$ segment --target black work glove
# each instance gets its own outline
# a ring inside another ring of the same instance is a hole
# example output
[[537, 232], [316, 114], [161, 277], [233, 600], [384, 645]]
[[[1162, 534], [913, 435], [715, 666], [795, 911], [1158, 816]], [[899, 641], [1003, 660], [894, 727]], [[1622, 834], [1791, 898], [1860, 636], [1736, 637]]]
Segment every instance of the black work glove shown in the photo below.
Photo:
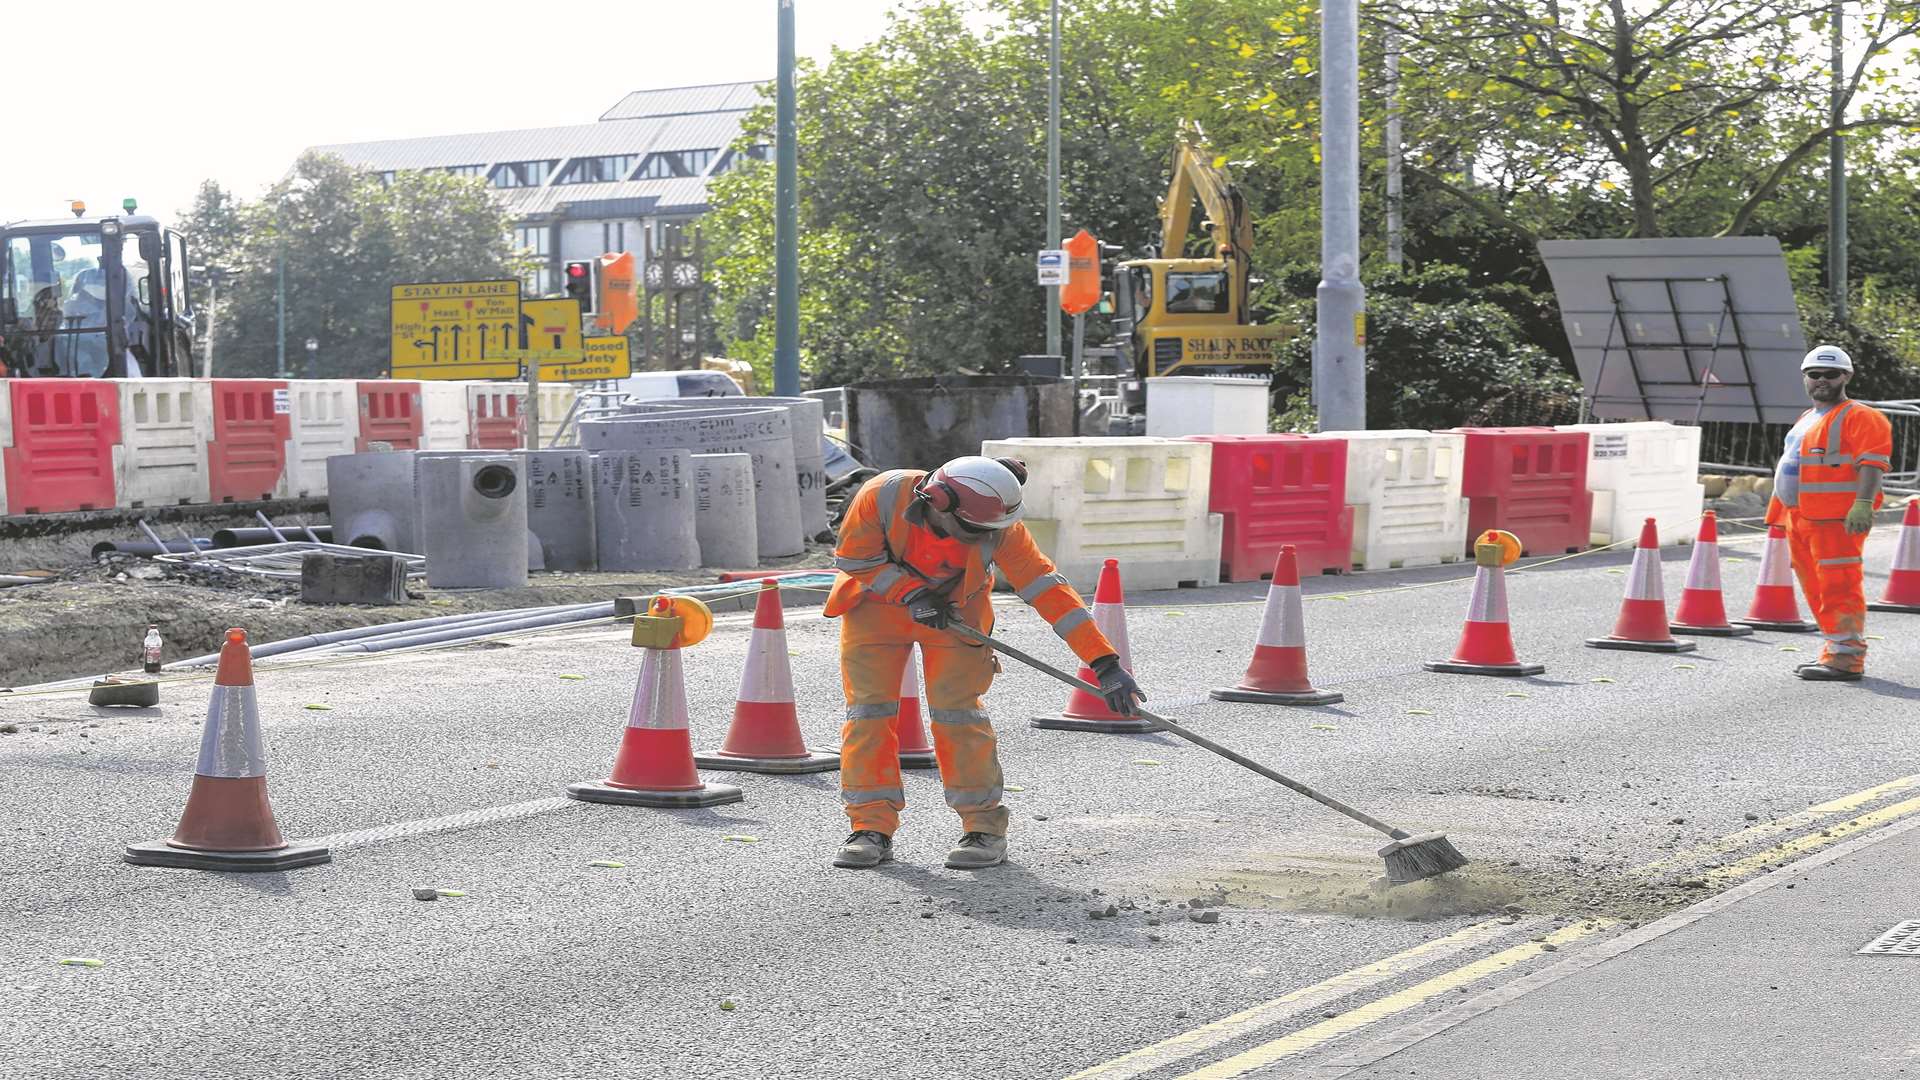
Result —
[[926, 588], [910, 593], [903, 601], [914, 621], [935, 630], [945, 630], [956, 617], [951, 602], [945, 597]]
[[1136, 701], [1145, 701], [1145, 696], [1132, 676], [1122, 667], [1117, 654], [1109, 654], [1093, 660], [1089, 666], [1099, 680], [1100, 690], [1111, 712], [1125, 716], [1137, 715]]

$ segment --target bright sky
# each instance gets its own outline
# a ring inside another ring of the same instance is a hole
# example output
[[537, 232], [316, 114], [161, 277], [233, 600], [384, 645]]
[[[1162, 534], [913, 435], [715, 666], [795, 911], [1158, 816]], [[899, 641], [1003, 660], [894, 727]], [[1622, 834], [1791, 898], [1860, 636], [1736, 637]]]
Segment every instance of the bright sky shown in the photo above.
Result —
[[[180, 0], [176, 3], [87, 0], [83, 4], [7, 3], [0, 39], [0, 73], [13, 103], [0, 156], [0, 221], [64, 216], [68, 199], [83, 198], [93, 213], [109, 212], [132, 194], [143, 212], [171, 216], [185, 209], [203, 178], [251, 198], [276, 179], [310, 145], [593, 122], [629, 90], [772, 78], [775, 70], [777, 0], [630, 0], [624, 2], [505, 3], [500, 0], [337, 0], [300, 6], [237, 0]], [[797, 53], [824, 61], [833, 47], [856, 47], [880, 37], [895, 0], [796, 0]]]

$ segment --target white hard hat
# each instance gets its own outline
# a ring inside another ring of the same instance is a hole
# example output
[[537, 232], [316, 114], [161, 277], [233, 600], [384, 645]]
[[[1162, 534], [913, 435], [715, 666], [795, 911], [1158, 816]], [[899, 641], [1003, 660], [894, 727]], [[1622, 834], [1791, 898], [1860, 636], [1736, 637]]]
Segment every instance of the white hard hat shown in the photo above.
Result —
[[1850, 355], [1842, 348], [1832, 345], [1820, 345], [1807, 352], [1799, 369], [1805, 371], [1811, 369], [1834, 369], [1849, 372], [1855, 370]]
[[928, 477], [921, 490], [936, 510], [951, 512], [963, 522], [978, 529], [998, 530], [1010, 526], [1020, 518], [1025, 465], [1014, 459], [991, 459], [980, 456], [965, 456], [948, 462]]

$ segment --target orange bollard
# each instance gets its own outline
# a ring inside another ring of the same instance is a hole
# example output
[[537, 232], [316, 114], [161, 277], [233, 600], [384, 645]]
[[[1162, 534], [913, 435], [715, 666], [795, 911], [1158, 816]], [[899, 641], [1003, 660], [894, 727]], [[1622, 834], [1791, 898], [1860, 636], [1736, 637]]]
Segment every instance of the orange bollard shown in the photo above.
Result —
[[1674, 633], [1729, 637], [1750, 635], [1753, 631], [1751, 627], [1728, 622], [1723, 599], [1717, 537], [1717, 517], [1713, 510], [1704, 513], [1690, 558], [1687, 579], [1669, 629]]
[[[1121, 716], [1108, 708], [1104, 699], [1084, 689], [1075, 688], [1062, 715], [1033, 717], [1030, 724], [1035, 728], [1120, 733], [1138, 733], [1156, 730], [1154, 722], [1142, 718]], [[1104, 564], [1097, 584], [1092, 613], [1094, 623], [1114, 646], [1122, 667], [1132, 673], [1125, 615], [1124, 598], [1118, 561], [1110, 558]], [[1089, 667], [1081, 665], [1077, 677], [1084, 682], [1098, 686], [1098, 678]]]
[[1609, 636], [1586, 639], [1588, 647], [1620, 650], [1677, 653], [1696, 650], [1697, 643], [1675, 639], [1670, 630], [1664, 598], [1656, 519], [1647, 517], [1644, 522], [1632, 565], [1627, 576], [1626, 592], [1614, 629]]
[[763, 579], [757, 599], [751, 640], [731, 725], [719, 750], [694, 754], [694, 764], [708, 769], [778, 774], [799, 774], [838, 770], [841, 764], [838, 752], [813, 751], [805, 745], [799, 726], [778, 581]]
[[1342, 693], [1313, 688], [1308, 676], [1302, 600], [1295, 545], [1283, 545], [1275, 565], [1252, 660], [1242, 680], [1236, 686], [1212, 689], [1209, 696], [1216, 700], [1309, 706], [1333, 704], [1344, 700]]
[[231, 871], [270, 871], [328, 862], [331, 854], [325, 846], [291, 846], [279, 831], [266, 790], [267, 772], [249, 649], [244, 628], [229, 628], [219, 656], [216, 680], [202, 734], [201, 748], [189, 797], [173, 838], [128, 847], [123, 858], [131, 864]]
[[1759, 579], [1749, 613], [1739, 623], [1757, 630], [1796, 632], [1811, 632], [1817, 629], [1817, 624], [1801, 618], [1797, 601], [1788, 545], [1784, 527], [1780, 525], [1771, 525], [1764, 543]]

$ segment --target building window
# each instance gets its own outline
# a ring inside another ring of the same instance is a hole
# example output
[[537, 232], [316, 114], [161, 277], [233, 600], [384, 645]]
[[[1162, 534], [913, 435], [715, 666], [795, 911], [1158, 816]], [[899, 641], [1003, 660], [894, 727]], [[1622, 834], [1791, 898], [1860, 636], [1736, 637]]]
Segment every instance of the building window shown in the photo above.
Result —
[[744, 167], [751, 162], [764, 162], [772, 160], [772, 146], [764, 144], [755, 144], [739, 150], [729, 149], [722, 158], [719, 165], [713, 170], [716, 174], [730, 172]]
[[716, 148], [651, 153], [643, 162], [633, 179], [659, 179], [697, 177], [703, 175], [719, 153]]
[[538, 260], [539, 265], [528, 270], [522, 281], [523, 292], [532, 296], [543, 296], [557, 290], [553, 287], [550, 240], [552, 231], [547, 225], [515, 227], [515, 245], [518, 253], [524, 257]]
[[489, 175], [489, 184], [496, 188], [521, 188], [543, 186], [557, 161], [551, 160], [530, 161], [501, 163], [495, 166]]
[[623, 181], [640, 159], [638, 153], [608, 156], [573, 158], [555, 179], [555, 184], [571, 184]]
[[383, 187], [390, 187], [395, 182], [396, 176], [396, 171], [392, 170], [377, 172], [376, 177]]
[[603, 222], [603, 238], [602, 251], [608, 253], [618, 253], [626, 250], [625, 239], [625, 222], [621, 221], [614, 222]]
[[485, 164], [474, 164], [470, 165], [461, 165], [445, 167], [444, 171], [450, 175], [466, 177], [475, 177], [484, 175], [487, 170]]

